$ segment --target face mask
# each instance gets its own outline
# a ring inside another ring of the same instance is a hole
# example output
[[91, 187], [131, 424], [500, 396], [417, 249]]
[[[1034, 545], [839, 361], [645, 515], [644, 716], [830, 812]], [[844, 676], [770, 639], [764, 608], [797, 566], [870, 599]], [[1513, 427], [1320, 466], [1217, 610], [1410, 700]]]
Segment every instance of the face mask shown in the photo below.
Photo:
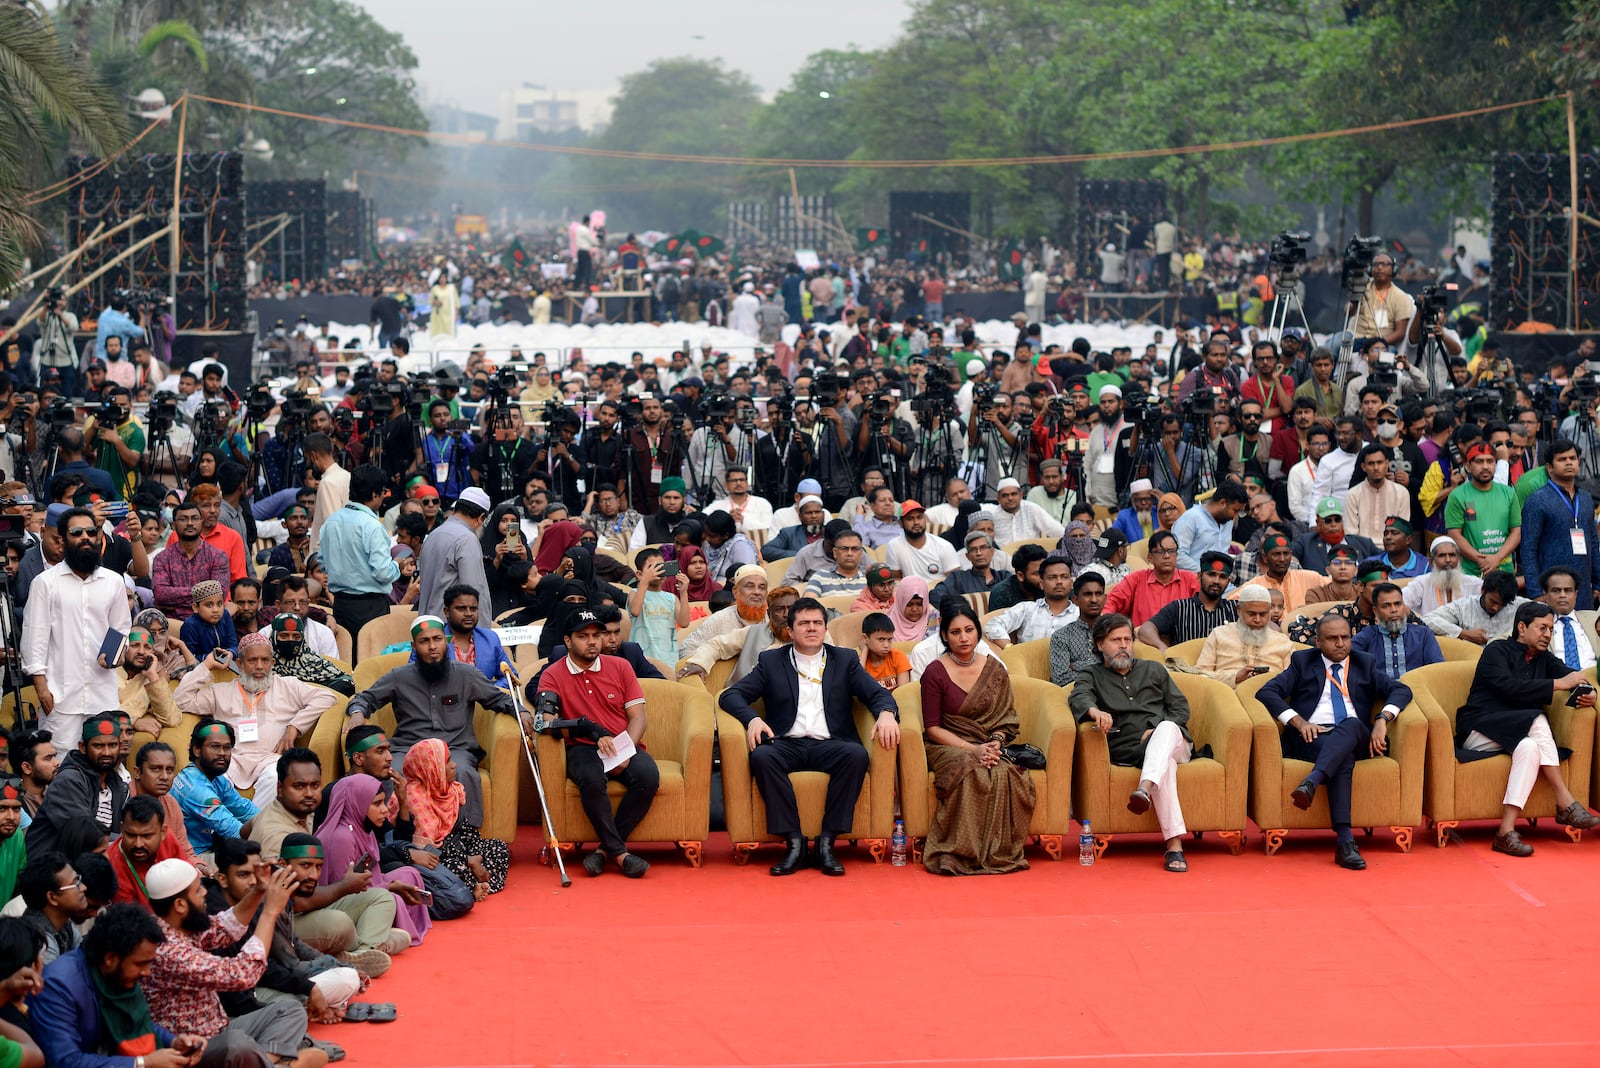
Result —
[[1399, 428], [1398, 424], [1383, 422], [1379, 422], [1377, 430], [1377, 436], [1387, 441], [1393, 440], [1399, 436]]

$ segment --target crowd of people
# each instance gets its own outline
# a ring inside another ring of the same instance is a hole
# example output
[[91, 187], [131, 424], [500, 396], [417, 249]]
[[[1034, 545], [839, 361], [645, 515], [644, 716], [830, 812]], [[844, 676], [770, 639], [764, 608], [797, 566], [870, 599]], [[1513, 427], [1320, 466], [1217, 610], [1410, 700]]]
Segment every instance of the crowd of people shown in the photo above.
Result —
[[[713, 350], [607, 364], [479, 354], [458, 372], [407, 375], [404, 330], [370, 364], [319, 375], [314, 341], [281, 382], [235, 388], [212, 359], [170, 376], [134, 316], [90, 340], [88, 357], [0, 375], [0, 503], [6, 684], [22, 701], [0, 790], [0, 921], [1, 1032], [29, 1064], [322, 1064], [342, 1051], [307, 1036], [310, 1023], [393, 1019], [395, 1006], [360, 996], [399, 956], [507, 885], [509, 850], [485, 828], [476, 707], [541, 728], [527, 709], [554, 710], [596, 846], [580, 860], [588, 876], [645, 877], [651, 864], [629, 844], [659, 789], [642, 678], [702, 685], [731, 660], [717, 703], [741, 723], [770, 833], [785, 843], [771, 875], [845, 874], [841, 853], [873, 747], [899, 746], [898, 689], [917, 685], [937, 806], [921, 855], [927, 870], [948, 875], [1019, 871], [1036, 798], [1002, 648], [1041, 640], [1076, 719], [1106, 732], [1112, 762], [1141, 769], [1128, 808], [1157, 814], [1167, 871], [1188, 870], [1176, 769], [1195, 755], [1178, 664], [1134, 655], [1205, 639], [1192, 668], [1231, 687], [1266, 673], [1259, 699], [1282, 725], [1283, 752], [1314, 764], [1290, 799], [1304, 809], [1326, 789], [1341, 867], [1366, 867], [1349, 827], [1353, 761], [1385, 752], [1388, 725], [1412, 698], [1403, 674], [1442, 659], [1441, 638], [1483, 647], [1455, 743], [1463, 759], [1512, 754], [1497, 852], [1530, 855], [1516, 821], [1536, 781], [1550, 782], [1564, 826], [1600, 824], [1566, 786], [1544, 704], [1579, 687], [1600, 646], [1592, 462], [1590, 351], [1546, 368], [1507, 371], [1491, 340], [1424, 320], [1380, 252], [1346, 360], [1300, 333], [1267, 338], [1222, 308], [1142, 352], [1047, 345], [1028, 321], [1006, 349], [920, 319], [884, 324], [862, 309], [834, 335], [808, 321], [796, 344], [741, 364]], [[357, 689], [349, 650], [397, 605], [414, 609], [404, 661]], [[790, 772], [830, 776], [820, 835], [803, 836]], [[519, 679], [496, 625], [538, 624], [539, 674]], [[306, 745], [342, 701], [338, 769]], [[176, 377], [172, 411], [138, 416], [138, 396]], [[161, 454], [149, 419], [188, 434], [195, 447]], [[158, 737], [190, 722], [185, 760]], [[874, 718], [864, 745], [850, 711], [856, 701]], [[845, 645], [827, 639], [842, 616], [860, 625]], [[1453, 392], [1426, 365], [1437, 352]]]

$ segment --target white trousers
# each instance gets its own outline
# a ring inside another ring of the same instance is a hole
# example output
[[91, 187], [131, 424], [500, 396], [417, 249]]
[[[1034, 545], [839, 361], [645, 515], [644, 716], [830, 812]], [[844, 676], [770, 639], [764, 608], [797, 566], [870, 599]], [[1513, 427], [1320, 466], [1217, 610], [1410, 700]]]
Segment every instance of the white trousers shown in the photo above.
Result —
[[[1512, 762], [1503, 804], [1523, 808], [1538, 778], [1540, 766], [1559, 766], [1559, 756], [1554, 738], [1546, 717], [1541, 714], [1532, 721], [1527, 736], [1522, 739], [1511, 753]], [[1502, 752], [1504, 748], [1479, 732], [1473, 730], [1466, 739], [1465, 746], [1468, 750]]]
[[1163, 838], [1170, 839], [1184, 835], [1186, 828], [1180, 806], [1177, 787], [1178, 765], [1190, 761], [1192, 746], [1185, 738], [1177, 724], [1167, 721], [1156, 726], [1147, 744], [1141, 779], [1153, 783], [1150, 791], [1153, 808], [1158, 818]]

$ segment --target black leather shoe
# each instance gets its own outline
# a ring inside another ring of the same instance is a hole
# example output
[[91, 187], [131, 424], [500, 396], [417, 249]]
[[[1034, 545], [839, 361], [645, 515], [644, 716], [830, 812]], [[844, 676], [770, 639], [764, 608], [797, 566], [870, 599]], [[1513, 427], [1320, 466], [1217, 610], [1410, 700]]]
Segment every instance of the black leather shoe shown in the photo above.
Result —
[[824, 834], [819, 836], [816, 842], [814, 861], [815, 865], [825, 876], [841, 876], [845, 874], [845, 868], [834, 853], [834, 845], [835, 837], [831, 834]]
[[1146, 790], [1142, 786], [1131, 793], [1126, 806], [1130, 812], [1137, 815], [1141, 815], [1149, 811], [1152, 806], [1152, 800]]
[[1310, 808], [1314, 800], [1316, 789], [1316, 785], [1306, 778], [1291, 792], [1291, 801], [1296, 808], [1306, 810]]
[[1338, 865], [1349, 870], [1365, 870], [1367, 865], [1354, 840], [1336, 843], [1335, 860]]
[[769, 869], [772, 876], [785, 876], [793, 874], [805, 866], [807, 855], [805, 837], [795, 836], [787, 839], [787, 852], [783, 858]]
[[784, 853], [784, 858], [767, 870], [775, 875], [792, 875], [801, 868], [805, 867], [805, 838], [789, 838], [789, 852]]

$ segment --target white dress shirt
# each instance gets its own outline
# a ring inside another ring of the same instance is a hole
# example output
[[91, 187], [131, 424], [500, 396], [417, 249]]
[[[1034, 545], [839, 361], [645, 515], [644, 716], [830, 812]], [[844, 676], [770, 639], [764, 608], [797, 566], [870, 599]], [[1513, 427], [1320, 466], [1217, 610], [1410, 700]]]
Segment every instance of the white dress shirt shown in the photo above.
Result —
[[1309, 457], [1292, 466], [1288, 476], [1288, 506], [1293, 519], [1314, 526], [1316, 500], [1314, 494], [1314, 483], [1317, 467]]
[[1039, 506], [1027, 500], [1021, 500], [1017, 513], [1009, 513], [997, 506], [986, 509], [984, 513], [994, 519], [996, 546], [1003, 546], [1013, 541], [1040, 538], [1060, 538], [1065, 532], [1065, 526], [1054, 519]]
[[83, 580], [63, 561], [42, 572], [32, 585], [23, 624], [21, 648], [23, 673], [44, 676], [54, 700], [54, 711], [44, 717], [40, 726], [74, 746], [84, 718], [119, 707], [117, 670], [100, 667], [96, 659], [108, 631], [115, 630], [125, 634], [132, 628], [124, 578], [103, 566]]
[[830, 737], [823, 700], [821, 680], [826, 661], [825, 650], [809, 656], [800, 654], [791, 648], [791, 659], [798, 672], [798, 700], [795, 722], [784, 737], [826, 739]]
[[[1315, 726], [1335, 726], [1334, 708], [1331, 696], [1333, 691], [1332, 672], [1335, 662], [1322, 655], [1325, 676], [1325, 680], [1317, 705], [1310, 716], [1289, 708], [1279, 715], [1280, 722], [1286, 725], [1298, 714]], [[1346, 699], [1346, 710], [1348, 714], [1366, 720], [1369, 709], [1354, 708]], [[1349, 659], [1339, 663], [1341, 681], [1348, 688]], [[1398, 715], [1399, 707], [1391, 703], [1386, 703], [1382, 710], [1386, 717]]]
[[1010, 634], [1015, 632], [1019, 643], [1050, 637], [1059, 629], [1078, 619], [1080, 610], [1070, 600], [1061, 614], [1053, 614], [1046, 599], [1041, 598], [1034, 601], [1021, 602], [1007, 609], [984, 625], [984, 636], [992, 640], [1009, 639]]
[[[751, 534], [757, 531], [768, 532], [773, 524], [773, 510], [771, 505], [766, 499], [750, 493], [746, 498], [741, 508], [740, 516], [737, 521], [737, 529], [742, 533]], [[733, 512], [733, 502], [725, 497], [715, 501], [706, 508], [706, 513], [717, 512]]]
[[1565, 649], [1566, 628], [1569, 623], [1575, 637], [1580, 663], [1577, 670], [1586, 670], [1596, 665], [1596, 655], [1582, 622], [1573, 614], [1556, 617], [1549, 652], [1564, 662], [1566, 658]]
[[1319, 465], [1313, 483], [1313, 508], [1315, 502], [1330, 496], [1338, 500], [1342, 507], [1348, 492], [1350, 480], [1356, 466], [1357, 455], [1336, 448], [1327, 453]]
[[[912, 682], [919, 681], [927, 667], [946, 651], [941, 636], [935, 631], [917, 643], [910, 654]], [[976, 654], [999, 658], [999, 651], [980, 638], [975, 650]]]

